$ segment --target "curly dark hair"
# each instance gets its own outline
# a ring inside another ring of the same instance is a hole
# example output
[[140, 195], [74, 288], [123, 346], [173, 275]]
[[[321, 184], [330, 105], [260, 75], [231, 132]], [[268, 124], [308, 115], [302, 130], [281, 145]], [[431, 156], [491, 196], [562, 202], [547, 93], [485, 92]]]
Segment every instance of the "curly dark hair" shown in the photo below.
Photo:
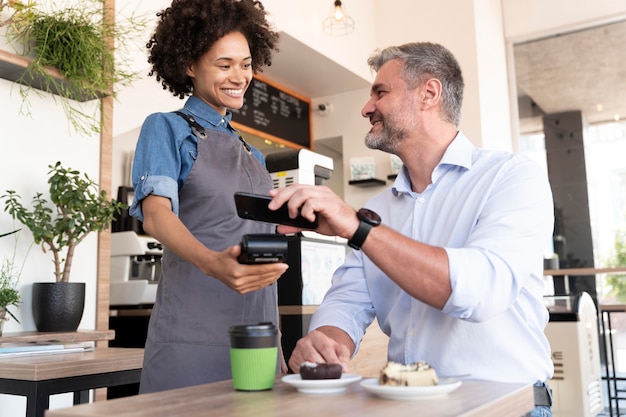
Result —
[[186, 72], [189, 65], [209, 50], [216, 41], [228, 34], [235, 31], [241, 32], [248, 41], [252, 57], [252, 66], [254, 73], [262, 72], [262, 66], [270, 66], [273, 53], [278, 51], [277, 47], [279, 36], [270, 23], [266, 20], [267, 12], [259, 0], [173, 0], [170, 6], [156, 15], [161, 19], [146, 46], [149, 50], [148, 62], [153, 65], [148, 75], [156, 75], [157, 81], [161, 82], [164, 90], [168, 90], [181, 99], [192, 93], [192, 83]]

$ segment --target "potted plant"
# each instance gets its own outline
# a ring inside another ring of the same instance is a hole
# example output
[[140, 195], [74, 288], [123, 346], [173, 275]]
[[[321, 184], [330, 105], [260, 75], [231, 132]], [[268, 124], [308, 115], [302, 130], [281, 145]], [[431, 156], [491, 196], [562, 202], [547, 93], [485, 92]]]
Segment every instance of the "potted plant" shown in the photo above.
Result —
[[5, 202], [4, 210], [16, 220], [22, 223], [32, 232], [35, 244], [41, 245], [43, 252], [52, 254], [53, 259], [55, 282], [44, 282], [34, 283], [32, 305], [35, 324], [39, 331], [75, 331], [80, 323], [84, 306], [85, 284], [69, 282], [72, 263], [77, 245], [83, 241], [88, 234], [108, 229], [113, 219], [126, 205], [108, 197], [105, 191], [98, 191], [98, 185], [88, 176], [70, 168], [64, 168], [59, 161], [49, 167], [49, 202], [42, 193], [37, 193], [32, 200], [32, 207], [28, 208], [23, 205], [20, 197], [14, 190], [9, 190], [1, 197]]
[[[105, 8], [104, 0], [87, 0], [76, 4], [58, 8], [56, 1], [46, 11], [36, 3], [9, 2], [10, 6], [17, 10], [7, 31], [7, 37], [24, 56], [33, 56], [32, 61], [19, 81], [25, 112], [29, 111], [28, 95], [31, 90], [32, 80], [36, 80], [39, 89], [55, 94], [75, 130], [83, 133], [100, 132], [102, 121], [98, 114], [99, 106], [84, 106], [80, 103], [110, 95], [115, 97], [117, 87], [129, 85], [138, 75], [130, 69], [129, 47], [146, 26], [145, 20], [135, 16], [124, 18]], [[57, 68], [64, 78], [60, 79], [47, 68]]]
[[[15, 268], [14, 261], [15, 256], [11, 257], [5, 257], [2, 264], [0, 267], [0, 336], [2, 336], [4, 322], [11, 317], [19, 323], [19, 321], [15, 316], [8, 308], [11, 306], [18, 307], [21, 300], [19, 292], [16, 287], [19, 275]], [[14, 231], [2, 234], [0, 234], [0, 237], [8, 236], [19, 231], [19, 229]]]

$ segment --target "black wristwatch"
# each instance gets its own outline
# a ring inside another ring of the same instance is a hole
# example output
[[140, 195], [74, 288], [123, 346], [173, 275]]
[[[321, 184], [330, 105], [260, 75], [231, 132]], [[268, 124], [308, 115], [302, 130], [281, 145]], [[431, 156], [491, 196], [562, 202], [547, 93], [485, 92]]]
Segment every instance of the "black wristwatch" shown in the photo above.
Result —
[[363, 244], [371, 229], [381, 224], [381, 219], [379, 215], [371, 210], [365, 208], [361, 208], [361, 209], [357, 211], [357, 217], [360, 219], [360, 223], [355, 233], [352, 237], [348, 242], [348, 245], [355, 250], [359, 250]]

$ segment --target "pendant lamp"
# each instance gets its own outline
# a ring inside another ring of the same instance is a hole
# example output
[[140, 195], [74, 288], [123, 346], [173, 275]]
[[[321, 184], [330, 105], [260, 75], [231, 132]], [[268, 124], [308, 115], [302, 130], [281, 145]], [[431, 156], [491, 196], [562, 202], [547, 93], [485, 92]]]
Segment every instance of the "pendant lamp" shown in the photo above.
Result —
[[323, 29], [326, 34], [333, 36], [344, 36], [349, 34], [353, 31], [355, 26], [354, 21], [344, 10], [342, 6], [342, 2], [339, 0], [335, 0], [332, 13], [323, 21]]

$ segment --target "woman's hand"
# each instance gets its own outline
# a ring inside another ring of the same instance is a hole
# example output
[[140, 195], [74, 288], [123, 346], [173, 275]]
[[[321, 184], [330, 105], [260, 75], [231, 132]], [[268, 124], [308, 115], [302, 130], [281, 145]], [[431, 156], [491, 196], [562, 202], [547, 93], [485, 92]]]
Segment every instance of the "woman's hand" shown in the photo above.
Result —
[[237, 259], [241, 250], [240, 245], [232, 246], [221, 252], [215, 252], [214, 260], [210, 261], [210, 267], [208, 273], [222, 282], [230, 288], [241, 294], [248, 293], [265, 287], [272, 284], [280, 278], [288, 268], [288, 264], [282, 263], [240, 264]]

